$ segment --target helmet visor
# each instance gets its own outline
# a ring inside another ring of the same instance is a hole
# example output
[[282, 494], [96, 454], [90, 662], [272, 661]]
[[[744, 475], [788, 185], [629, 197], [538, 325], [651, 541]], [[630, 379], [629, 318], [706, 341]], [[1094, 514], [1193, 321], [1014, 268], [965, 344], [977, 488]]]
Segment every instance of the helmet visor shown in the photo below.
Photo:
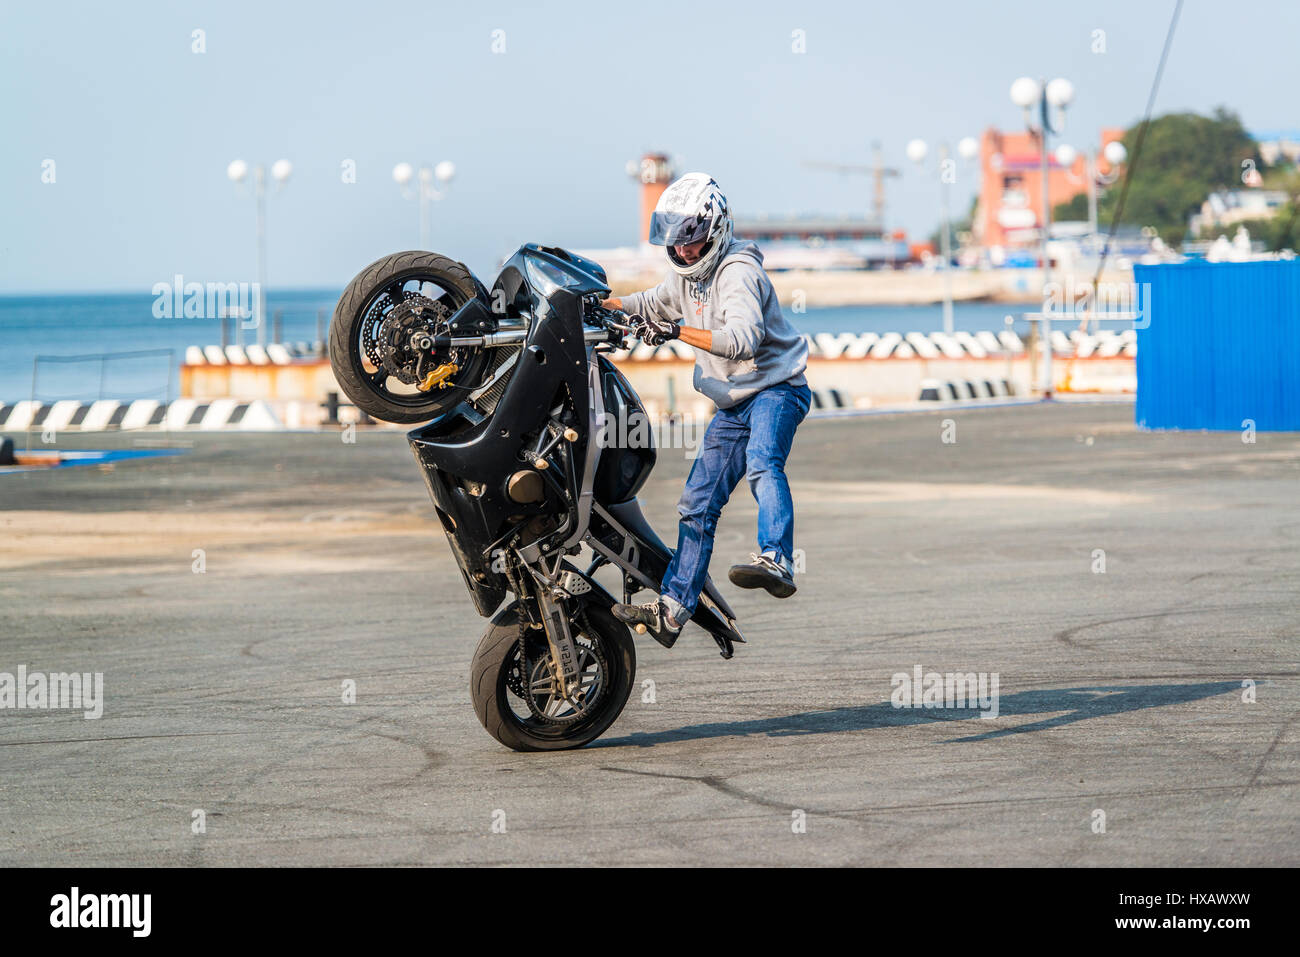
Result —
[[711, 223], [709, 219], [693, 214], [655, 211], [651, 216], [648, 241], [652, 244], [666, 246], [679, 246], [692, 244], [707, 238]]

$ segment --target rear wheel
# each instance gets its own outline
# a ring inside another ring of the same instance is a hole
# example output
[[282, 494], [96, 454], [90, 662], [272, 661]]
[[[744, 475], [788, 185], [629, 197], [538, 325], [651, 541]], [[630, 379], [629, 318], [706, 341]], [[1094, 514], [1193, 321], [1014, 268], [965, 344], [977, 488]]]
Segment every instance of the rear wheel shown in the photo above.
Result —
[[579, 682], [568, 698], [559, 693], [548, 644], [541, 630], [525, 629], [521, 648], [518, 608], [516, 603], [497, 615], [476, 649], [471, 672], [471, 696], [480, 722], [494, 739], [516, 751], [543, 751], [573, 749], [589, 743], [607, 730], [621, 713], [630, 694], [635, 676], [635, 649], [630, 633], [608, 610], [590, 604], [569, 623], [577, 646]]
[[461, 347], [431, 353], [412, 347], [413, 339], [449, 334], [447, 319], [476, 296], [487, 304], [487, 291], [463, 264], [430, 252], [412, 251], [390, 255], [371, 264], [350, 282], [334, 310], [329, 337], [330, 362], [339, 386], [358, 408], [380, 420], [398, 423], [429, 421], [454, 405], [478, 386], [488, 359], [485, 349]]

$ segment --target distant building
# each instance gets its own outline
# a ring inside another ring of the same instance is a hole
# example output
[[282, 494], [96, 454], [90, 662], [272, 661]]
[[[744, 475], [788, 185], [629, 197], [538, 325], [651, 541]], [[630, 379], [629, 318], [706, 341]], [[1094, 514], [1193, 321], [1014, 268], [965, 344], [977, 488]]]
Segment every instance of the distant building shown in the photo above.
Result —
[[[973, 238], [977, 244], [987, 247], [1020, 247], [1032, 245], [1040, 240], [1043, 220], [1041, 158], [1038, 138], [1029, 132], [1006, 133], [989, 127], [980, 140], [981, 184], [972, 225]], [[1081, 150], [1070, 167], [1061, 167], [1049, 153], [1048, 176], [1048, 200], [1053, 208], [1087, 191], [1087, 158]], [[1124, 138], [1121, 128], [1103, 128], [1097, 150], [1099, 171], [1106, 175], [1112, 171], [1101, 154], [1107, 144]]]
[[738, 218], [733, 229], [735, 237], [760, 243], [768, 270], [803, 269], [858, 269], [900, 266], [909, 260], [910, 252], [904, 235], [900, 232], [886, 236], [880, 223], [872, 218], [847, 216], [837, 217], [813, 216]]
[[[659, 199], [676, 176], [668, 155], [660, 153], [648, 153], [643, 155], [639, 163], [635, 167], [634, 174], [642, 185], [640, 203], [639, 242], [644, 243], [648, 241], [651, 217], [657, 206]], [[630, 163], [629, 172], [633, 172]]]
[[879, 240], [884, 236], [881, 224], [869, 218], [848, 216], [836, 217], [808, 216], [800, 217], [773, 217], [761, 216], [756, 218], [736, 218], [733, 233], [739, 238], [767, 241], [783, 241], [822, 242], [844, 240]]
[[1288, 201], [1288, 194], [1283, 190], [1236, 189], [1212, 192], [1203, 203], [1200, 212], [1191, 216], [1189, 222], [1189, 231], [1196, 236], [1207, 230], [1224, 227], [1252, 220], [1264, 220], [1274, 218]]
[[1293, 164], [1300, 164], [1300, 130], [1291, 130], [1287, 131], [1274, 131], [1258, 132], [1251, 134], [1257, 143], [1260, 155], [1265, 165], [1272, 166], [1284, 161]]

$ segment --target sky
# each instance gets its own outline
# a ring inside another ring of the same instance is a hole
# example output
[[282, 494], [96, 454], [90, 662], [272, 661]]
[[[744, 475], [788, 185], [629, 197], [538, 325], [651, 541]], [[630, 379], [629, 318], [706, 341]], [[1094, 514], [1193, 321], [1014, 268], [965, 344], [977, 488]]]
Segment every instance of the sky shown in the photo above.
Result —
[[[1024, 128], [1007, 90], [1016, 76], [1067, 77], [1077, 89], [1062, 140], [1081, 148], [1096, 141], [1098, 127], [1140, 121], [1174, 4], [1172, 0], [844, 2], [442, 2], [435, 0], [66, 3], [51, 0], [0, 6], [0, 292], [141, 291], [178, 274], [198, 282], [251, 282], [255, 274], [255, 211], [250, 189], [226, 179], [228, 162], [293, 162], [293, 174], [267, 201], [268, 287], [340, 287], [370, 261], [419, 244], [417, 205], [392, 181], [393, 164], [455, 161], [457, 175], [433, 210], [432, 248], [467, 263], [487, 282], [503, 257], [527, 240], [582, 249], [637, 242], [638, 188], [624, 167], [648, 149], [668, 152], [681, 172], [704, 169], [718, 180], [739, 215], [868, 212], [871, 179], [808, 168], [805, 161], [868, 163], [873, 140], [904, 175], [887, 183], [887, 224], [922, 239], [938, 226], [937, 174], [908, 164], [903, 149], [910, 138], [952, 143], [989, 127]], [[1251, 130], [1296, 129], [1300, 2], [1186, 0], [1155, 112], [1233, 108]], [[952, 208], [964, 212], [978, 184], [974, 168], [962, 168]], [[342, 181], [346, 161], [355, 163], [355, 182]]]

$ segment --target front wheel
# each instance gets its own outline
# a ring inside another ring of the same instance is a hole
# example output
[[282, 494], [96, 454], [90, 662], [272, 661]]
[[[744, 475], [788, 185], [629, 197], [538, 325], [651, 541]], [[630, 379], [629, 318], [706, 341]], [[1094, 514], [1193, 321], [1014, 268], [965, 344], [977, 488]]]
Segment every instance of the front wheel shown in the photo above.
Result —
[[517, 603], [511, 605], [498, 614], [476, 648], [471, 673], [471, 694], [477, 716], [491, 737], [515, 751], [547, 751], [577, 748], [592, 742], [611, 726], [625, 706], [635, 679], [635, 647], [628, 629], [603, 607], [588, 605], [569, 622], [578, 653], [579, 683], [569, 698], [559, 695], [554, 676], [554, 666], [545, 636], [540, 630], [524, 628], [522, 643]]

